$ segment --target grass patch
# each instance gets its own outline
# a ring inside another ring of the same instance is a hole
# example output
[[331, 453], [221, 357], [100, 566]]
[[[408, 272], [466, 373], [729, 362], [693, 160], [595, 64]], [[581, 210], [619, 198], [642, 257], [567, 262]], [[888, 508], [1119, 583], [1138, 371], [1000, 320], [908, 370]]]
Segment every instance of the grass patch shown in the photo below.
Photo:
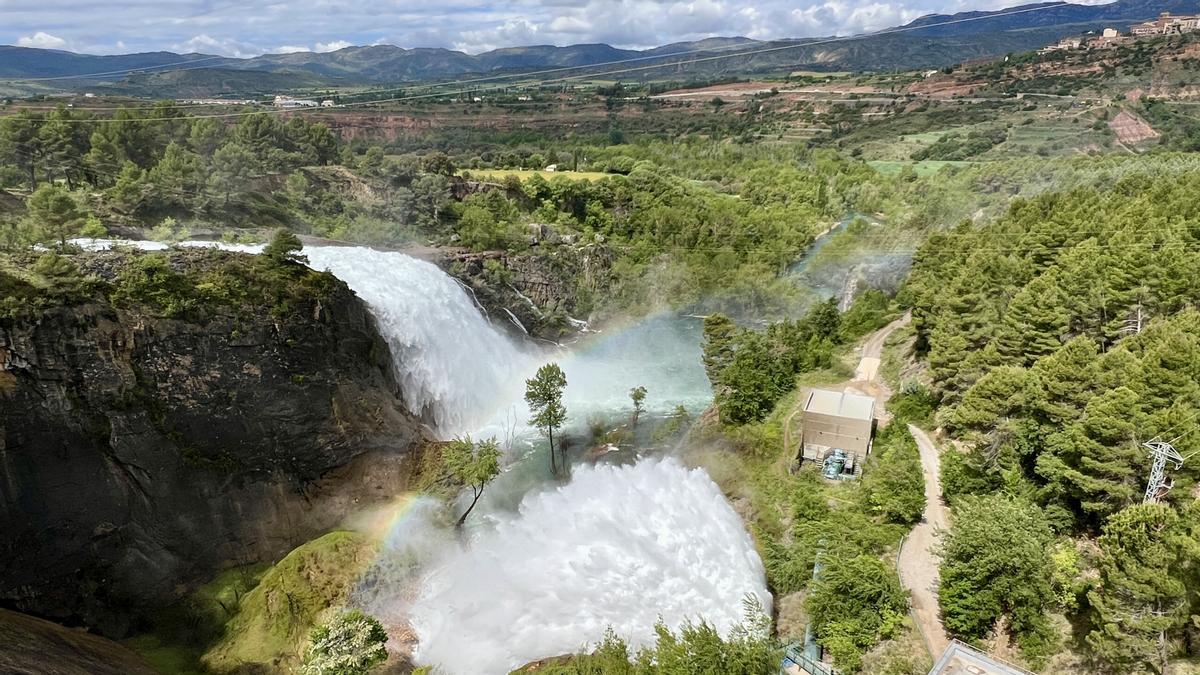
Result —
[[926, 144], [933, 144], [948, 134], [953, 132], [946, 130], [940, 130], [938, 131], [930, 131], [911, 134], [905, 134], [900, 137], [903, 142], [916, 142]]
[[188, 675], [199, 675], [207, 672], [201, 661], [204, 651], [224, 633], [226, 623], [237, 613], [240, 601], [258, 584], [268, 565], [251, 565], [226, 570], [182, 600], [153, 617], [153, 632], [135, 636], [123, 641], [124, 645], [136, 652], [161, 672]]
[[139, 655], [158, 672], [176, 675], [208, 675], [209, 671], [200, 664], [202, 649], [171, 642], [156, 634], [145, 634], [123, 640], [122, 644]]
[[906, 161], [872, 160], [867, 163], [882, 175], [894, 175], [899, 173], [907, 166], [913, 167], [919, 177], [926, 177], [937, 173], [947, 166], [956, 167], [970, 166], [977, 162], [969, 161], [932, 160], [912, 161]]
[[852, 75], [851, 71], [823, 71], [801, 70], [797, 70], [789, 73], [789, 77], [794, 78], [840, 78]]
[[344, 531], [330, 533], [297, 548], [263, 574], [260, 582], [253, 590], [241, 597], [236, 613], [228, 623], [223, 638], [203, 656], [204, 665], [217, 672], [236, 671], [260, 668], [288, 670], [297, 665], [309, 632], [329, 608], [342, 605], [348, 596], [352, 583], [374, 558], [376, 545], [366, 535]]

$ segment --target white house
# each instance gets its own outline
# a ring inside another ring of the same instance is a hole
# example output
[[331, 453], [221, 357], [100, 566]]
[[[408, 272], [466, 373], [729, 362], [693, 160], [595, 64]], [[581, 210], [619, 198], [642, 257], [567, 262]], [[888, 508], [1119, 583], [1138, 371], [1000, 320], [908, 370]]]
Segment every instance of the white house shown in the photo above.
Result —
[[286, 109], [316, 107], [319, 105], [317, 101], [306, 99], [298, 99], [288, 96], [276, 95], [274, 99], [274, 107]]

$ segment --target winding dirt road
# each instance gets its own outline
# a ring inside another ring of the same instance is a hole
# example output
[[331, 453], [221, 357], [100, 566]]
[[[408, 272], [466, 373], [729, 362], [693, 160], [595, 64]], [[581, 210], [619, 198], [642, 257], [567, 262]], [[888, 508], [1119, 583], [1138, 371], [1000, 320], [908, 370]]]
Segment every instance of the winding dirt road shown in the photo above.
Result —
[[939, 576], [938, 561], [934, 553], [937, 540], [936, 531], [947, 528], [949, 524], [948, 514], [942, 500], [940, 480], [940, 460], [937, 447], [923, 430], [911, 424], [907, 426], [918, 446], [924, 476], [926, 503], [922, 520], [907, 537], [899, 554], [897, 563], [902, 584], [911, 594], [914, 617], [932, 655], [935, 659], [945, 650], [949, 642], [940, 618], [937, 591]]

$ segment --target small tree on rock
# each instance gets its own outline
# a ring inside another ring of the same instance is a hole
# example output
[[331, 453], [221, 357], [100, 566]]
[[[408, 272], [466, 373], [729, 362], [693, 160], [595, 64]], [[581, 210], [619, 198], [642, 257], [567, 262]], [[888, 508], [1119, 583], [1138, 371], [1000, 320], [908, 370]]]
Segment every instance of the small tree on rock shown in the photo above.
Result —
[[499, 445], [494, 437], [476, 444], [468, 436], [450, 441], [443, 454], [443, 461], [453, 476], [471, 488], [474, 495], [469, 506], [456, 523], [456, 527], [461, 528], [483, 494], [484, 487], [500, 473], [499, 459], [501, 454]]
[[644, 411], [644, 403], [647, 392], [646, 388], [641, 385], [630, 390], [630, 396], [633, 404], [634, 410], [632, 422], [633, 426], [636, 426], [641, 413]]
[[562, 403], [562, 397], [567, 381], [564, 373], [557, 364], [551, 363], [541, 367], [533, 378], [526, 381], [525, 399], [532, 413], [530, 422], [548, 436], [549, 441], [552, 472], [556, 474], [558, 470], [555, 455], [553, 436], [556, 429], [560, 428], [566, 419], [566, 410]]
[[274, 235], [263, 251], [263, 255], [273, 262], [280, 264], [294, 263], [307, 264], [307, 258], [300, 253], [304, 246], [295, 234], [285, 229], [280, 229]]

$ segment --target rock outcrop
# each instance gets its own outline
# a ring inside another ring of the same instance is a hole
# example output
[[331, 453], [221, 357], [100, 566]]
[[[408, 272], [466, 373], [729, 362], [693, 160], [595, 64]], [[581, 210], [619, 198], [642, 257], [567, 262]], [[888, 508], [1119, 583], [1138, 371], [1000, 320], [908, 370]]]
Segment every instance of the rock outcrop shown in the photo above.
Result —
[[157, 671], [130, 650], [110, 640], [76, 629], [69, 629], [50, 622], [14, 612], [0, 609], [0, 672], [21, 675], [154, 675]]
[[598, 296], [611, 284], [611, 253], [601, 245], [582, 246], [544, 243], [525, 253], [447, 251], [440, 264], [446, 271], [467, 285], [490, 319], [516, 335], [556, 341], [577, 333], [582, 326], [579, 322], [587, 320]]
[[[297, 545], [337, 526], [347, 512], [394, 496], [413, 472], [427, 430], [404, 409], [387, 350], [365, 305], [340, 281], [291, 263], [290, 272], [257, 273], [267, 260], [214, 251], [178, 251], [165, 254], [114, 253], [77, 255], [74, 264], [104, 279], [80, 299], [0, 314], [0, 532], [0, 605], [122, 637], [143, 610], [171, 602], [195, 582], [228, 565], [277, 560]], [[138, 274], [159, 274], [140, 288]]]

